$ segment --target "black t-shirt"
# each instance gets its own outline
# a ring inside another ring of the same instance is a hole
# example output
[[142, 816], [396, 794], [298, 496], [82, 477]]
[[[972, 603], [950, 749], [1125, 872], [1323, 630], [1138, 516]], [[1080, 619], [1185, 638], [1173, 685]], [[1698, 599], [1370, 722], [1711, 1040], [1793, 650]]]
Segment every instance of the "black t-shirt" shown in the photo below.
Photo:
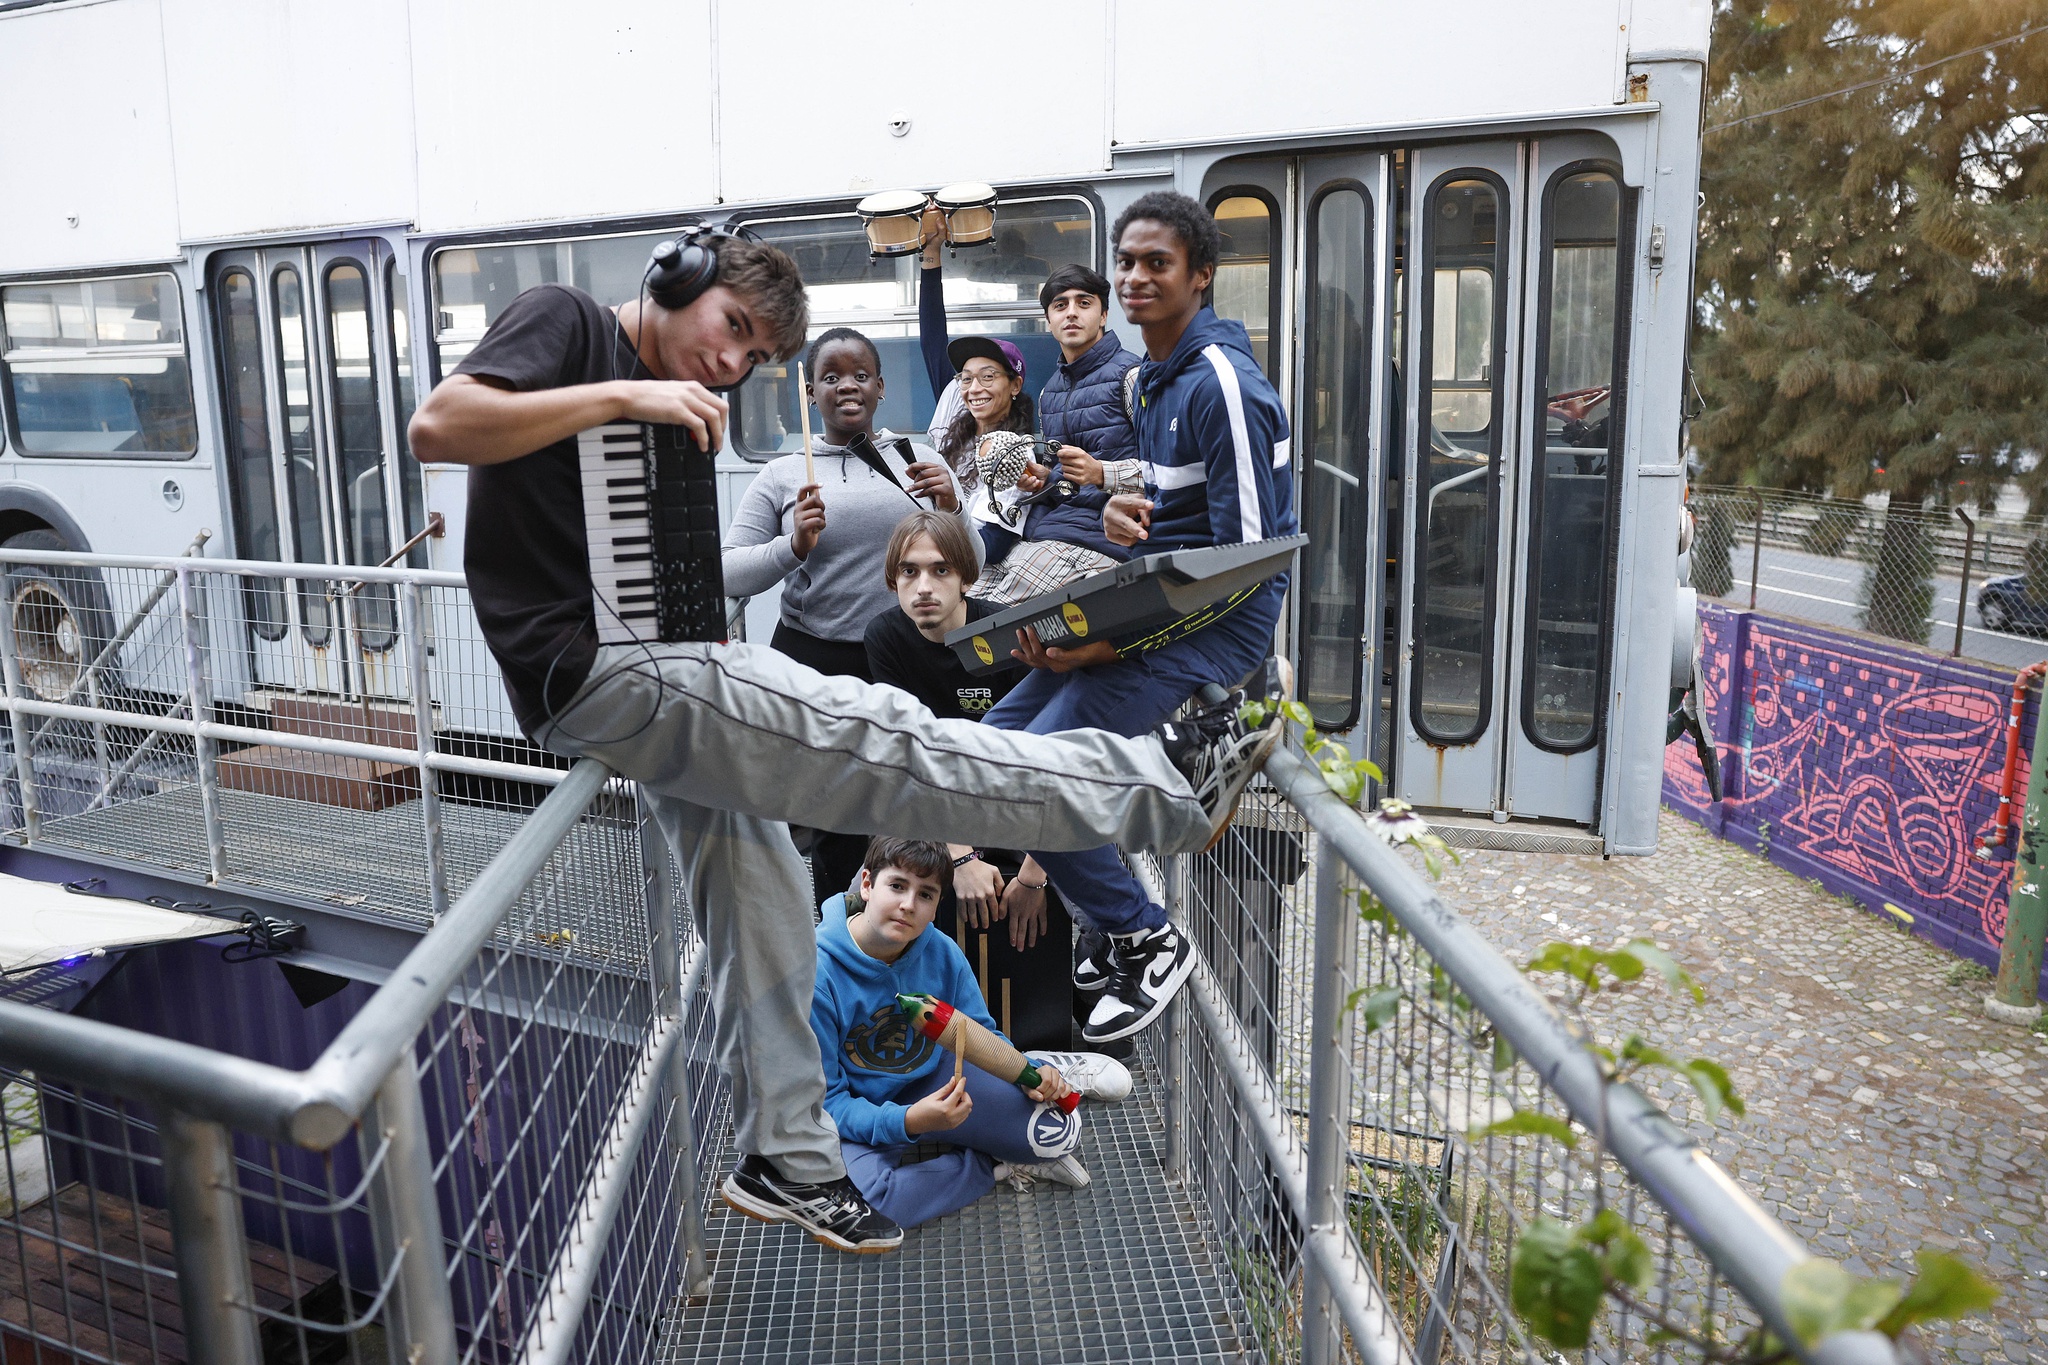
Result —
[[[473, 467], [469, 472], [464, 564], [474, 608], [487, 643], [500, 666], [518, 721], [530, 736], [572, 697], [588, 676], [597, 649], [577, 443], [573, 436], [509, 462]], [[624, 379], [650, 378], [613, 313], [580, 289], [545, 283], [516, 297], [453, 372], [496, 378], [521, 392]]]
[[[901, 609], [893, 606], [874, 616], [863, 636], [874, 680], [912, 693], [938, 717], [978, 721], [1022, 680], [1027, 670], [1021, 663], [978, 675], [969, 673], [948, 646], [928, 640]], [[967, 619], [971, 621], [991, 615], [997, 609], [984, 601], [967, 598]]]

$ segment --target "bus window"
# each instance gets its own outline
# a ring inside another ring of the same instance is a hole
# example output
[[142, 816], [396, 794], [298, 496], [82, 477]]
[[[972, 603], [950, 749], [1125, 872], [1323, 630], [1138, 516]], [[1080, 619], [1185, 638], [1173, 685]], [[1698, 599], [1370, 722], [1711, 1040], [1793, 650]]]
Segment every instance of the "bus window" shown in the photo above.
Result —
[[1271, 344], [1271, 320], [1276, 312], [1279, 277], [1274, 268], [1274, 245], [1278, 213], [1271, 199], [1261, 191], [1225, 189], [1212, 199], [1212, 211], [1222, 240], [1213, 288], [1213, 307], [1219, 316], [1241, 321], [1250, 335], [1252, 350], [1268, 380], [1278, 384]]
[[607, 306], [621, 305], [638, 295], [654, 245], [676, 234], [675, 230], [608, 237], [445, 249], [434, 253], [432, 271], [435, 314], [434, 343], [441, 374], [446, 375], [469, 351], [508, 304], [524, 290], [547, 282], [574, 285]]
[[5, 322], [4, 361], [11, 390], [17, 447], [27, 455], [116, 455], [188, 457], [197, 449], [196, 421], [176, 283], [169, 273], [120, 278], [16, 285], [0, 289], [0, 318]]
[[[330, 339], [331, 429], [335, 434], [342, 495], [347, 563], [378, 564], [390, 551], [382, 440], [379, 418], [368, 280], [358, 263], [342, 260], [329, 266], [324, 277]], [[394, 628], [394, 600], [388, 585], [372, 585], [358, 591], [356, 608], [365, 648], [388, 648]]]
[[[289, 266], [278, 269], [272, 279], [282, 382], [285, 439], [287, 447], [286, 482], [292, 537], [291, 555], [300, 562], [328, 562], [330, 558], [324, 531], [312, 412], [306, 321], [299, 273]], [[326, 585], [307, 581], [300, 585], [300, 601], [304, 633], [310, 645], [324, 645], [329, 635]]]
[[[407, 278], [395, 257], [386, 262], [385, 280], [390, 320], [396, 403], [395, 426], [400, 457], [399, 464], [404, 517], [401, 540], [424, 528], [425, 521], [422, 471], [410, 451], [407, 430], [416, 402], [408, 322]], [[409, 561], [414, 567], [427, 567], [427, 551], [424, 545], [415, 548]]]
[[1615, 451], [1620, 432], [1622, 394], [1618, 378], [1617, 319], [1624, 313], [1618, 270], [1624, 208], [1618, 179], [1606, 169], [1567, 168], [1552, 181], [1546, 206], [1540, 334], [1532, 431], [1542, 434], [1534, 452], [1530, 623], [1523, 709], [1525, 730], [1534, 742], [1553, 751], [1574, 752], [1596, 742], [1610, 574], [1607, 564]]
[[1308, 383], [1303, 419], [1308, 457], [1302, 510], [1310, 541], [1302, 566], [1304, 698], [1322, 729], [1343, 730], [1358, 720], [1363, 662], [1366, 493], [1371, 296], [1367, 263], [1372, 225], [1371, 207], [1364, 193], [1356, 187], [1334, 187], [1319, 193], [1310, 209], [1308, 326], [1305, 365]]
[[[218, 288], [225, 410], [223, 414], [236, 532], [236, 553], [244, 559], [278, 560], [280, 553], [272, 451], [264, 387], [264, 373], [255, 281], [247, 271], [236, 269], [222, 274]], [[280, 639], [289, 630], [282, 593], [276, 584], [244, 579], [251, 625], [261, 639]]]
[[[747, 227], [793, 256], [804, 278], [814, 335], [836, 324], [858, 328], [877, 344], [886, 386], [876, 425], [921, 440], [935, 411], [916, 335], [919, 265], [916, 255], [871, 260], [863, 224], [853, 213], [748, 222]], [[1034, 398], [1060, 362], [1058, 346], [1046, 331], [1036, 294], [1053, 267], [1070, 263], [1097, 265], [1092, 205], [1076, 197], [1001, 202], [994, 247], [972, 248], [945, 259], [943, 281], [952, 334], [1001, 334], [1014, 342], [1026, 358], [1026, 390]], [[753, 379], [739, 391], [736, 445], [763, 459], [802, 446], [794, 361], [757, 366]]]
[[1429, 268], [1416, 274], [1428, 297], [1419, 300], [1427, 367], [1423, 387], [1418, 532], [1413, 721], [1418, 732], [1433, 744], [1470, 743], [1483, 733], [1490, 704], [1492, 654], [1501, 328], [1497, 321], [1505, 295], [1494, 286], [1506, 269], [1498, 227], [1504, 190], [1491, 178], [1460, 171], [1435, 184], [1422, 211], [1423, 253]]

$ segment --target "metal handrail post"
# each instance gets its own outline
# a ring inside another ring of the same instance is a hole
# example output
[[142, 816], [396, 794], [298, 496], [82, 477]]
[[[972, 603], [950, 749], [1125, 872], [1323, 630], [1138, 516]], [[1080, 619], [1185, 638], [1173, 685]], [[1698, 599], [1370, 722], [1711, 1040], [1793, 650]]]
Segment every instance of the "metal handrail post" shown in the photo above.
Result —
[[396, 1341], [395, 1357], [419, 1365], [445, 1365], [458, 1359], [452, 1298], [443, 1258], [444, 1245], [433, 1173], [433, 1159], [412, 1051], [407, 1048], [378, 1089], [362, 1130], [366, 1162], [379, 1141], [390, 1144], [369, 1191], [370, 1216], [380, 1269], [388, 1274], [395, 1261], [394, 1310], [386, 1327]]
[[[1346, 1227], [1354, 1012], [1345, 1005], [1357, 973], [1358, 920], [1341, 891], [1345, 865], [1326, 839], [1319, 836], [1315, 848], [1315, 936], [1311, 1013], [1307, 1178], [1308, 1215], [1311, 1226], [1342, 1234]], [[1341, 1358], [1341, 1331], [1326, 1282], [1319, 1276], [1304, 1280], [1303, 1365], [1330, 1365]]]
[[448, 888], [442, 818], [437, 775], [430, 762], [436, 748], [436, 741], [422, 594], [418, 583], [406, 583], [401, 594], [402, 629], [406, 639], [419, 759], [418, 766], [431, 916], [438, 921], [448, 908]]
[[[1188, 1167], [1187, 1121], [1188, 1048], [1189, 1008], [1184, 993], [1177, 993], [1168, 1010], [1163, 1071], [1165, 1098], [1163, 1166], [1169, 1178], [1185, 1180]], [[1170, 920], [1185, 933], [1187, 928], [1191, 856], [1181, 855], [1164, 859], [1164, 892]]]
[[[645, 898], [650, 930], [650, 963], [656, 1016], [673, 1018], [680, 1027], [686, 1022], [691, 988], [701, 975], [703, 957], [700, 950], [691, 973], [684, 973], [666, 839], [653, 818], [643, 790], [636, 785], [637, 825], [645, 878]], [[693, 1090], [689, 1074], [688, 1043], [672, 1049], [662, 1079], [671, 1096], [666, 1132], [674, 1169], [671, 1197], [676, 1204], [684, 1250], [684, 1286], [687, 1296], [707, 1295], [712, 1286], [702, 1202], [702, 1184], [693, 1114]]]
[[27, 841], [32, 845], [40, 838], [40, 816], [31, 746], [32, 728], [16, 704], [23, 688], [16, 646], [12, 600], [0, 600], [0, 675], [4, 680], [9, 723], [10, 744], [13, 751], [15, 775]]
[[1753, 537], [1752, 571], [1750, 588], [1749, 609], [1754, 611], [1757, 605], [1758, 585], [1765, 499], [1763, 490], [1759, 488], [1755, 490], [1756, 514]]
[[184, 1322], [183, 1327], [188, 1359], [215, 1365], [262, 1365], [248, 1250], [241, 1214], [231, 1137], [224, 1125], [191, 1118], [174, 1110], [165, 1113], [159, 1130]]
[[205, 623], [189, 567], [182, 564], [177, 568], [177, 586], [188, 677], [188, 697], [209, 865], [208, 884], [217, 885], [227, 872], [224, 830], [220, 813], [214, 742], [202, 725], [211, 715], [210, 685], [205, 665]]
[[1974, 521], [1963, 507], [1957, 506], [1954, 512], [1966, 525], [1966, 536], [1963, 554], [1952, 657], [1960, 657], [1965, 626], [1971, 563], [1974, 547], [1976, 528]]

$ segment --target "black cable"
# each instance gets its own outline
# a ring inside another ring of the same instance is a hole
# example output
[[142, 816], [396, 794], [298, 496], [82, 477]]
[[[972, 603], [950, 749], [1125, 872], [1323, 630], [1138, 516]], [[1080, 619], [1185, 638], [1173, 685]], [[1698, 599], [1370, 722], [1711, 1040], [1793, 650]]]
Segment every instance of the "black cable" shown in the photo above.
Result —
[[[156, 908], [220, 918], [239, 912], [238, 922], [243, 942], [226, 944], [219, 953], [224, 962], [235, 963], [284, 956], [296, 951], [305, 932], [303, 925], [285, 918], [268, 915], [244, 905], [217, 906], [207, 901], [181, 900], [159, 894], [140, 898], [141, 902]], [[127, 900], [135, 899], [110, 892], [105, 878], [94, 876], [61, 884], [67, 892], [87, 897]], [[148, 945], [132, 944], [124, 946], [135, 947]]]

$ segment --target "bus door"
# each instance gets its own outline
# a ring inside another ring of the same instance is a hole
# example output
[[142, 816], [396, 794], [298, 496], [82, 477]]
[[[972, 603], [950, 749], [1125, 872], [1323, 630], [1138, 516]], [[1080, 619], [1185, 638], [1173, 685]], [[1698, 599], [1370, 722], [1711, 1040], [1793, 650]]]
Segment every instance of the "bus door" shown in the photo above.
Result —
[[[419, 471], [402, 446], [413, 395], [401, 254], [380, 237], [304, 246], [268, 247], [219, 252], [211, 266], [236, 554], [243, 558], [331, 564], [379, 564], [404, 540], [420, 506]], [[253, 582], [243, 593], [256, 686], [354, 696], [404, 697], [406, 672], [397, 644], [397, 601], [391, 587], [302, 580], [285, 588]]]
[[1399, 681], [1395, 709], [1394, 793], [1422, 807], [1492, 815], [1554, 818], [1589, 826], [1594, 821], [1611, 612], [1613, 505], [1608, 442], [1620, 432], [1618, 274], [1622, 196], [1613, 163], [1598, 160], [1595, 138], [1434, 146], [1411, 151], [1403, 355], [1404, 450]]
[[1388, 356], [1378, 318], [1390, 261], [1383, 225], [1390, 184], [1390, 157], [1377, 151], [1348, 153], [1222, 162], [1206, 174], [1203, 199], [1216, 217], [1223, 241], [1214, 295], [1216, 312], [1244, 321], [1267, 376], [1289, 401], [1298, 516], [1311, 541], [1300, 557], [1293, 586], [1289, 646], [1298, 663], [1297, 691], [1326, 733], [1354, 731], [1354, 750], [1374, 757], [1372, 726], [1359, 727], [1377, 670], [1379, 592], [1372, 568], [1382, 552], [1378, 527], [1383, 461], [1379, 446]]

